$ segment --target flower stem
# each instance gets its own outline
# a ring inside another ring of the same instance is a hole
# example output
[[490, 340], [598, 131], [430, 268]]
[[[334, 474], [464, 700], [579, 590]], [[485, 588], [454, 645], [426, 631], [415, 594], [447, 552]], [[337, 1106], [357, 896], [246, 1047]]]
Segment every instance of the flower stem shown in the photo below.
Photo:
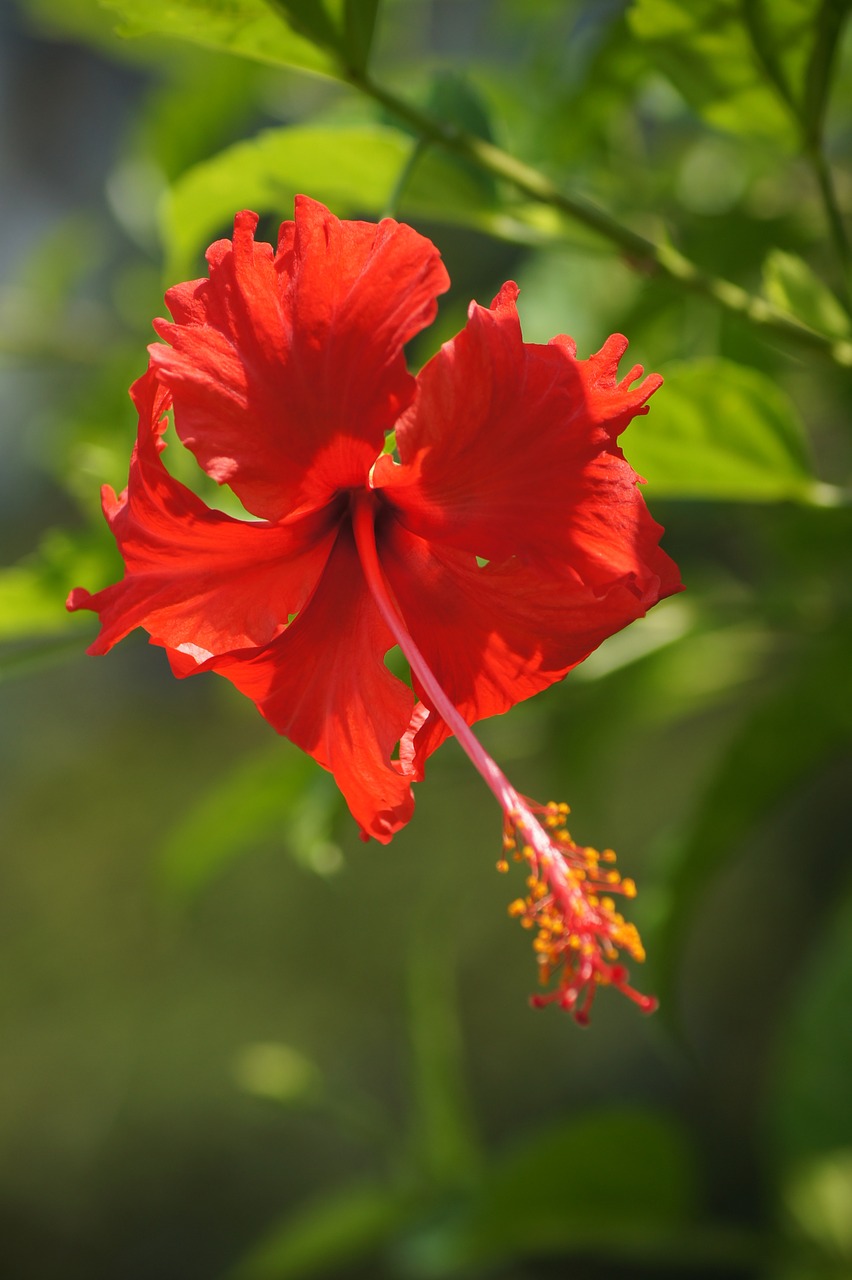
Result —
[[533, 200], [554, 207], [616, 245], [635, 268], [663, 274], [690, 291], [707, 296], [723, 308], [765, 331], [829, 357], [841, 366], [852, 367], [852, 342], [823, 335], [729, 280], [705, 272], [672, 245], [649, 240], [584, 198], [564, 192], [545, 175], [489, 142], [425, 113], [373, 81], [367, 74], [349, 70], [349, 83], [415, 129], [421, 139], [434, 143], [471, 161], [483, 170], [511, 184]]

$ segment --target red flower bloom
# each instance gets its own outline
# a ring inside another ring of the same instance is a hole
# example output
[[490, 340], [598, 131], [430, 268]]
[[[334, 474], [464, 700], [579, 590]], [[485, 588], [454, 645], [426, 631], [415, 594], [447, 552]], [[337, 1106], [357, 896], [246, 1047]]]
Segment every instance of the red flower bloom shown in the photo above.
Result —
[[[568, 868], [558, 847], [467, 728], [558, 681], [605, 639], [681, 586], [615, 439], [662, 380], [635, 367], [619, 382], [616, 371], [627, 340], [615, 335], [590, 360], [578, 360], [568, 337], [540, 346], [522, 342], [513, 284], [505, 284], [490, 309], [472, 304], [466, 327], [413, 378], [406, 370], [403, 345], [432, 320], [448, 280], [434, 245], [406, 225], [340, 222], [321, 205], [300, 196], [293, 221], [282, 225], [277, 252], [254, 241], [255, 214], [237, 214], [233, 238], [211, 246], [209, 278], [176, 286], [165, 297], [175, 321], [154, 323], [164, 343], [151, 345], [149, 369], [131, 389], [140, 421], [127, 489], [118, 497], [106, 487], [103, 508], [126, 564], [124, 580], [93, 595], [78, 587], [67, 604], [99, 613], [102, 631], [89, 652], [103, 653], [138, 625], [166, 650], [176, 676], [216, 670], [252, 699], [273, 726], [332, 772], [363, 833], [387, 843], [413, 814], [412, 782], [422, 778], [427, 757], [454, 732], [502, 803], [541, 891], [524, 915], [540, 924], [546, 896], [550, 939], [558, 916], [565, 928], [565, 947], [547, 949], [547, 970], [563, 965], [562, 1000], [574, 1008], [580, 989], [605, 980], [625, 987], [622, 970], [585, 964], [584, 927], [604, 967], [612, 944], [640, 953], [600, 906], [567, 897], [531, 822]], [[166, 470], [161, 456], [169, 411], [178, 436], [211, 478], [228, 485], [256, 519], [239, 520], [209, 508]], [[390, 673], [383, 657], [398, 643], [412, 666], [413, 690]], [[388, 432], [395, 431], [399, 462], [382, 452]]]

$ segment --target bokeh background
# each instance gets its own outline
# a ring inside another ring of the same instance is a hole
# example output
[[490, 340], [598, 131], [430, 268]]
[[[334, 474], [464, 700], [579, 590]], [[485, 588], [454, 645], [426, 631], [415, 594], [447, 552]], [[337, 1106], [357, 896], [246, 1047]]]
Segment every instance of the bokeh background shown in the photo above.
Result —
[[[850, 892], [850, 406], [848, 276], [852, 62], [845, 3], [648, 0], [387, 0], [378, 10], [371, 66], [378, 81], [442, 120], [489, 139], [657, 243], [672, 241], [705, 271], [732, 280], [809, 327], [817, 342], [783, 337], [640, 265], [618, 246], [471, 163], [430, 148], [406, 170], [416, 138], [388, 109], [342, 81], [326, 48], [296, 44], [284, 20], [312, 7], [245, 0], [6, 0], [0, 11], [0, 689], [0, 1274], [14, 1280], [271, 1280], [275, 1277], [696, 1277], [837, 1278], [852, 1276], [852, 896]], [[571, 333], [586, 356], [616, 330], [629, 335], [632, 355], [668, 382], [624, 440], [688, 591], [606, 645], [562, 685], [481, 728], [483, 740], [523, 792], [571, 801], [578, 838], [614, 848], [641, 888], [635, 911], [650, 956], [639, 985], [662, 996], [653, 1019], [605, 991], [585, 1032], [555, 1011], [532, 1012], [529, 941], [505, 913], [516, 888], [494, 872], [501, 827], [495, 805], [452, 742], [432, 760], [412, 824], [388, 848], [362, 844], [329, 779], [273, 733], [224, 681], [173, 681], [162, 653], [136, 634], [105, 660], [85, 657], [94, 623], [62, 609], [69, 587], [110, 582], [121, 568], [99, 513], [99, 484], [123, 486], [135, 426], [126, 387], [142, 371], [166, 284], [202, 273], [204, 248], [243, 206], [256, 207], [270, 236], [303, 189], [342, 215], [375, 217], [391, 206], [439, 244], [454, 282], [434, 328], [411, 347], [414, 368], [463, 323], [466, 305], [516, 278], [527, 339]]]

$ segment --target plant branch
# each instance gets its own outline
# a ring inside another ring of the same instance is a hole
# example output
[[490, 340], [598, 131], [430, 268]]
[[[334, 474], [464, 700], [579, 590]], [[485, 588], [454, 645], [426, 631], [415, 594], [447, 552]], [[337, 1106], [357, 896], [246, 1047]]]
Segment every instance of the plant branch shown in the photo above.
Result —
[[807, 151], [808, 159], [818, 183], [831, 237], [842, 274], [841, 300], [847, 312], [852, 314], [852, 292], [850, 292], [850, 276], [852, 276], [852, 253], [838, 202], [830, 168], [821, 144], [817, 145]]
[[803, 103], [799, 103], [783, 74], [780, 64], [771, 51], [771, 42], [761, 27], [759, 9], [753, 0], [743, 0], [742, 12], [756, 61], [792, 118], [805, 156], [817, 181], [828, 226], [841, 273], [840, 300], [848, 313], [852, 313], [852, 294], [850, 290], [850, 271], [852, 256], [823, 143], [823, 126], [835, 55], [847, 5], [846, 0], [823, 0], [818, 17], [814, 48], [808, 63]]
[[852, 315], [852, 252], [837, 199], [830, 167], [825, 154], [823, 138], [826, 111], [840, 37], [849, 8], [848, 0], [823, 0], [818, 17], [816, 39], [807, 70], [804, 106], [804, 149], [819, 186], [831, 236], [842, 274], [842, 299], [848, 312]]
[[637, 270], [664, 275], [690, 291], [709, 297], [725, 310], [738, 315], [767, 333], [829, 357], [841, 366], [852, 367], [852, 342], [823, 335], [734, 283], [705, 272], [672, 245], [650, 241], [586, 199], [566, 193], [542, 173], [487, 141], [433, 118], [360, 73], [350, 69], [349, 82], [415, 130], [422, 140], [431, 142], [465, 158], [493, 176], [506, 181], [529, 198], [552, 207], [594, 231], [617, 247]]

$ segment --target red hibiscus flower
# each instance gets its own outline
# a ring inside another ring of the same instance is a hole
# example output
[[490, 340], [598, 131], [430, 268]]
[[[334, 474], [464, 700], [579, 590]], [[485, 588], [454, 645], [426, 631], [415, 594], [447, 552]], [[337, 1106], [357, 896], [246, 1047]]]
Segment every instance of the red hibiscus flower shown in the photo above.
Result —
[[[565, 805], [537, 810], [515, 792], [468, 727], [559, 681], [600, 643], [681, 586], [616, 440], [662, 380], [635, 367], [619, 382], [616, 369], [627, 340], [615, 335], [589, 360], [578, 360], [570, 338], [537, 345], [522, 342], [514, 284], [505, 284], [490, 308], [471, 304], [467, 326], [414, 377], [406, 369], [403, 346], [433, 319], [449, 280], [434, 245], [405, 224], [341, 222], [320, 204], [300, 196], [293, 221], [282, 224], [277, 251], [254, 240], [255, 214], [236, 215], [233, 241], [221, 240], [208, 250], [209, 278], [178, 285], [165, 295], [174, 322], [158, 321], [148, 369], [131, 390], [140, 422], [125, 492], [103, 491], [104, 511], [125, 562], [125, 578], [94, 595], [78, 587], [67, 607], [98, 612], [102, 630], [89, 652], [104, 653], [136, 626], [166, 650], [176, 676], [215, 670], [250, 698], [273, 727], [331, 771], [364, 835], [387, 842], [413, 815], [412, 782], [422, 779], [428, 756], [453, 732], [500, 801], [506, 818], [505, 849], [529, 867], [528, 895], [510, 908], [535, 934], [542, 978], [559, 978], [552, 995], [583, 1021], [596, 986], [609, 981], [637, 999], [617, 958], [619, 947], [641, 959], [641, 943], [607, 894], [633, 892], [604, 855], [574, 844], [565, 828]], [[240, 520], [210, 508], [166, 470], [162, 458], [169, 413], [179, 439], [209, 476], [230, 488], [255, 519]], [[398, 644], [411, 665], [413, 690], [389, 671], [384, 655]], [[383, 450], [392, 431], [400, 461]]]

